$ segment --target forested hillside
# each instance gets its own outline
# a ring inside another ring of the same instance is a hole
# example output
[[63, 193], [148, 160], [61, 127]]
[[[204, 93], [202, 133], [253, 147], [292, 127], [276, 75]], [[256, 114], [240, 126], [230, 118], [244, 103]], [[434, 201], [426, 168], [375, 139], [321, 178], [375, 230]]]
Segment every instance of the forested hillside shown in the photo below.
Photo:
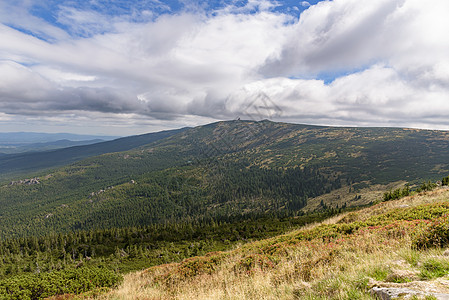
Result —
[[[268, 215], [291, 216], [297, 215], [310, 198], [324, 194], [344, 186], [350, 186], [354, 190], [376, 183], [385, 183], [401, 180], [414, 184], [431, 179], [440, 179], [449, 169], [447, 154], [449, 146], [449, 136], [448, 132], [387, 128], [336, 128], [277, 123], [266, 121], [232, 121], [220, 122], [175, 132], [157, 134], [154, 142], [142, 145], [148, 137], [137, 139], [123, 140], [119, 145], [128, 147], [139, 146], [130, 151], [110, 153], [90, 158], [66, 167], [5, 181], [0, 188], [0, 201], [2, 208], [0, 215], [0, 238], [93, 229], [102, 229], [176, 222], [205, 220], [226, 221]], [[23, 179], [32, 179], [36, 175], [39, 179], [32, 184]]]
[[19, 176], [23, 174], [61, 166], [81, 160], [88, 157], [109, 153], [129, 150], [170, 136], [177, 133], [182, 132], [185, 128], [172, 130], [120, 138], [110, 141], [95, 143], [91, 143], [81, 146], [75, 146], [54, 150], [15, 154], [0, 155], [0, 180], [14, 176]]
[[448, 203], [449, 192], [446, 188], [431, 192], [419, 193], [393, 201], [382, 202], [368, 208], [337, 216], [321, 223], [291, 231], [285, 234], [245, 244], [225, 252], [214, 252], [181, 261], [152, 267], [146, 270], [126, 275], [123, 284], [96, 299], [138, 298], [145, 299], [306, 299], [315, 300], [329, 299], [342, 300], [363, 299], [367, 300], [386, 299], [447, 299], [449, 295], [448, 281], [449, 267], [448, 250], [449, 242]]
[[0, 152], [2, 155], [9, 154], [21, 153], [30, 152], [36, 152], [54, 150], [59, 149], [76, 146], [80, 146], [87, 145], [104, 142], [104, 140], [98, 139], [89, 140], [81, 141], [71, 141], [66, 139], [62, 140], [47, 142], [31, 143], [24, 145], [9, 145], [5, 146], [0, 144]]
[[[70, 165], [50, 170], [46, 167], [35, 173], [11, 177], [0, 184], [0, 294], [23, 299], [41, 299], [55, 294], [103, 293], [105, 288], [116, 286], [124, 273], [163, 263], [178, 262], [186, 258], [214, 251], [228, 250], [242, 243], [273, 236], [345, 211], [356, 209], [354, 203], [367, 205], [433, 189], [436, 179], [447, 185], [449, 136], [448, 132], [387, 128], [338, 128], [240, 120], [212, 124], [178, 131], [124, 139], [84, 149], [83, 155], [108, 149], [110, 153], [90, 157]], [[306, 211], [301, 210], [312, 200], [336, 191], [354, 193], [355, 197], [345, 202], [323, 202]], [[362, 190], [375, 185], [385, 196], [364, 201]], [[29, 154], [28, 159], [38, 166], [40, 157]], [[81, 153], [72, 147], [55, 153]], [[389, 191], [386, 186], [398, 186], [397, 182], [410, 184]], [[121, 146], [131, 150], [117, 153]], [[77, 158], [69, 155], [64, 161]], [[249, 260], [248, 271], [254, 264]]]

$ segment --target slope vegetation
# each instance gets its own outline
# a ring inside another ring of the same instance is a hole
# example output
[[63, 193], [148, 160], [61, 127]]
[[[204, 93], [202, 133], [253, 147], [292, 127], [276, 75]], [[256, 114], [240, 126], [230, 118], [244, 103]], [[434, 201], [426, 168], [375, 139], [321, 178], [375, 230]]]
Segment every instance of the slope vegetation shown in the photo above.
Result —
[[183, 131], [184, 129], [179, 129], [128, 137], [116, 139], [116, 140], [97, 143], [85, 143], [90, 145], [75, 146], [56, 150], [4, 155], [0, 156], [0, 179], [10, 177], [14, 175], [32, 172], [64, 165], [89, 157], [107, 153], [125, 151], [165, 138]]
[[418, 298], [435, 299], [436, 295], [449, 293], [449, 258], [444, 250], [449, 244], [449, 189], [439, 189], [433, 192], [421, 193], [394, 201], [384, 202], [356, 212], [347, 213], [318, 224], [275, 237], [242, 245], [230, 251], [210, 253], [204, 256], [192, 257], [181, 262], [156, 266], [141, 272], [129, 274], [118, 288], [98, 298], [103, 299], [309, 299], [374, 299], [373, 292], [385, 289], [403, 289]]
[[[438, 180], [449, 171], [447, 156], [449, 148], [449, 136], [448, 132], [387, 128], [338, 128], [300, 125], [262, 121], [229, 121], [187, 129], [127, 138], [89, 146], [77, 147], [12, 159], [0, 157], [1, 168], [20, 162], [25, 168], [44, 167], [49, 160], [60, 163], [100, 152], [113, 152], [89, 158], [65, 167], [7, 181], [0, 188], [0, 238], [21, 237], [45, 233], [63, 233], [83, 230], [116, 228], [180, 222], [228, 222], [268, 216], [284, 217], [302, 215], [301, 210], [310, 203], [306, 210], [322, 210], [368, 204], [386, 189], [385, 185], [402, 180], [413, 184], [429, 179]], [[310, 200], [334, 191], [333, 195], [319, 202]], [[132, 150], [117, 153], [123, 148]], [[344, 193], [354, 193], [349, 198]]]

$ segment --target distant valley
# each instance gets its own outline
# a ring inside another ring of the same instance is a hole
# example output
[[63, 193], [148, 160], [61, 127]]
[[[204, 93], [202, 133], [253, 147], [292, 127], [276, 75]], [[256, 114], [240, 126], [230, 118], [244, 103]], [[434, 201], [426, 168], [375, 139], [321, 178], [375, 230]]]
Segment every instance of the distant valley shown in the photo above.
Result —
[[31, 152], [44, 151], [68, 147], [75, 146], [86, 145], [120, 138], [115, 136], [80, 135], [65, 133], [48, 133], [26, 132], [0, 132], [0, 154], [11, 154], [27, 152]]
[[[69, 141], [59, 140], [36, 144], [37, 143], [25, 144], [24, 140], [28, 135], [20, 137], [12, 136], [3, 137], [3, 141], [8, 140], [11, 144], [13, 140], [22, 142], [16, 145], [14, 149], [6, 148], [13, 152], [25, 152], [6, 155], [0, 155], [0, 179], [9, 177], [15, 175], [38, 171], [71, 163], [87, 157], [113, 152], [129, 150], [142, 145], [147, 144], [158, 139], [165, 138], [180, 131], [181, 130], [174, 130], [172, 131], [165, 131], [158, 133], [153, 133], [129, 137], [119, 138], [107, 141], [92, 140], [84, 141]], [[43, 138], [50, 139], [59, 138], [61, 135], [44, 135]], [[75, 139], [87, 138], [91, 136], [78, 136], [68, 135]], [[34, 138], [30, 140], [42, 139], [41, 134]], [[31, 133], [31, 138], [35, 135]]]
[[0, 154], [14, 154], [28, 152], [38, 152], [58, 149], [70, 147], [75, 146], [79, 146], [93, 144], [103, 142], [105, 141], [101, 139], [86, 140], [80, 141], [73, 141], [64, 139], [62, 140], [53, 141], [49, 142], [29, 143], [30, 144], [21, 143], [15, 144], [7, 143], [0, 145]]

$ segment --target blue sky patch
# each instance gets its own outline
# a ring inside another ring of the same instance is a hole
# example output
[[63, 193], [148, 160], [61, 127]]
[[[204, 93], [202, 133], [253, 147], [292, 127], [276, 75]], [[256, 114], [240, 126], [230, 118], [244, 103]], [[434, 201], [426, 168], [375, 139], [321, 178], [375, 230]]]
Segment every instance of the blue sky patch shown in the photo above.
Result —
[[[72, 35], [80, 34], [84, 37], [84, 35], [78, 32], [71, 32], [71, 27], [61, 21], [61, 13], [68, 8], [86, 12], [93, 12], [108, 17], [126, 17], [133, 22], [146, 22], [165, 14], [177, 14], [186, 11], [203, 11], [207, 14], [211, 14], [228, 6], [232, 6], [238, 9], [247, 6], [249, 2], [246, 0], [218, 0], [208, 1], [204, 0], [196, 1], [171, 0], [167, 1], [151, 0], [134, 1], [120, 0], [100, 0], [78, 1], [66, 0], [64, 1], [52, 0], [46, 1], [35, 1], [30, 7], [29, 12], [33, 15], [44, 20], [49, 23], [66, 31]], [[300, 13], [310, 6], [320, 2], [316, 0], [310, 1], [284, 0], [286, 1], [272, 1], [273, 6], [272, 11], [284, 14], [288, 14], [299, 18]], [[246, 12], [250, 14], [259, 12], [257, 6], [252, 10]], [[150, 18], [148, 12], [152, 12]]]

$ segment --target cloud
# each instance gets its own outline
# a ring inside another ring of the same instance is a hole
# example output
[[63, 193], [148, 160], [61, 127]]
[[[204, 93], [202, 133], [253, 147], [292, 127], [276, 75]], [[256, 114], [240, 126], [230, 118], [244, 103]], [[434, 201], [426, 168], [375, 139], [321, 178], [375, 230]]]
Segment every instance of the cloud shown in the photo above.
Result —
[[65, 39], [69, 37], [69, 36], [64, 30], [53, 25], [29, 13], [31, 6], [29, 1], [19, 1], [21, 0], [12, 2], [4, 1], [0, 1], [0, 19], [1, 23], [20, 30], [23, 30], [30, 34], [45, 40], [54, 41]]
[[114, 30], [114, 22], [116, 18], [105, 16], [98, 12], [92, 10], [86, 11], [77, 9], [73, 7], [61, 6], [58, 15], [57, 21], [68, 29], [72, 35], [83, 37], [90, 37], [97, 34], [100, 34]]
[[[244, 109], [245, 104], [251, 99], [256, 99], [262, 93], [279, 107], [281, 111], [273, 117], [278, 120], [296, 120], [300, 119], [305, 123], [328, 125], [391, 126], [415, 126], [429, 128], [449, 128], [449, 121], [446, 117], [449, 113], [449, 102], [446, 101], [448, 92], [447, 88], [438, 87], [431, 90], [422, 88], [404, 80], [398, 72], [389, 66], [375, 65], [367, 70], [339, 78], [327, 85], [321, 80], [302, 80], [282, 78], [274, 78], [251, 83], [229, 97], [227, 108], [229, 112], [236, 114]], [[261, 113], [262, 120], [265, 115]]]
[[337, 0], [320, 2], [304, 11], [298, 20], [291, 16], [275, 11], [276, 2], [253, 0], [243, 7], [229, 6], [211, 11], [190, 8], [177, 13], [141, 18], [136, 22], [132, 12], [110, 16], [101, 11], [63, 4], [59, 7], [57, 21], [60, 27], [30, 15], [30, 6], [23, 5], [14, 8], [6, 2], [0, 5], [0, 11], [7, 7], [12, 9], [10, 15], [0, 13], [0, 37], [0, 114], [19, 118], [52, 117], [55, 123], [71, 116], [71, 120], [89, 119], [91, 124], [108, 116], [108, 124], [112, 124], [115, 115], [117, 124], [126, 124], [130, 118], [173, 125], [219, 119], [230, 119], [247, 114], [264, 116], [286, 121], [336, 125], [392, 125], [449, 128], [447, 96], [449, 91], [449, 42], [445, 32], [449, 25], [445, 12], [449, 11], [449, 1], [431, 0], [424, 5], [420, 0]]
[[[298, 23], [294, 25], [290, 29], [288, 41], [284, 46], [280, 57], [268, 61], [266, 65], [262, 67], [261, 71], [268, 76], [278, 75], [285, 76], [305, 76], [316, 75], [322, 72], [328, 72], [355, 69], [388, 58], [389, 50], [378, 46], [387, 41], [391, 35], [391, 30], [398, 30], [393, 28], [385, 28], [389, 19], [403, 0], [358, 1], [354, 0], [338, 0], [330, 2], [322, 2], [303, 12]], [[397, 41], [388, 41], [394, 43]]]
[[[36, 112], [35, 107], [45, 107], [42, 102], [48, 102], [48, 109], [59, 110], [73, 109], [109, 112], [113, 111], [125, 113], [133, 112], [166, 118], [193, 112], [190, 103], [210, 95], [216, 95], [221, 97], [210, 101], [219, 101], [224, 99], [229, 91], [256, 74], [252, 74], [255, 67], [263, 62], [267, 56], [277, 51], [280, 43], [275, 41], [283, 38], [281, 24], [284, 16], [262, 12], [254, 16], [243, 14], [223, 14], [211, 19], [188, 14], [160, 17], [157, 21], [144, 24], [125, 23], [117, 25], [119, 32], [97, 35], [90, 38], [85, 38], [52, 44], [4, 26], [4, 36], [11, 42], [4, 46], [5, 52], [14, 53], [14, 61], [31, 66], [25, 67], [16, 63], [16, 69], [26, 69], [27, 73], [40, 78], [51, 91], [43, 90], [46, 96], [34, 98], [37, 103], [30, 111]], [[14, 86], [25, 86], [29, 78], [24, 76], [22, 82], [16, 82]], [[3, 94], [3, 102], [7, 103], [6, 89]], [[36, 86], [32, 86], [30, 92], [40, 89]], [[58, 105], [57, 99], [67, 99]], [[22, 96], [18, 94], [14, 101]], [[113, 92], [121, 89], [122, 93]], [[109, 89], [110, 93], [104, 92]]]

